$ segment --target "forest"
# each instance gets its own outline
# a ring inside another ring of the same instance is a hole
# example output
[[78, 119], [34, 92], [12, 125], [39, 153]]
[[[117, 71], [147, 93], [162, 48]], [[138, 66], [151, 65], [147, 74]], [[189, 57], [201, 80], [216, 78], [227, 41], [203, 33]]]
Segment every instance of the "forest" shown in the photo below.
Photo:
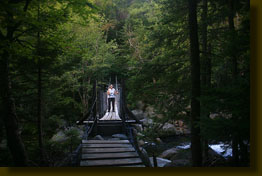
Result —
[[[46, 166], [51, 167], [72, 166], [68, 159], [79, 145], [84, 132], [83, 127], [75, 122], [85, 118], [93, 106], [94, 85], [99, 86], [105, 93], [108, 84], [116, 84], [116, 77], [125, 89], [125, 102], [130, 114], [142, 124], [133, 125], [137, 135], [136, 142], [153, 160], [157, 159], [158, 165], [164, 162], [163, 167], [222, 167], [250, 167], [250, 4], [250, 0], [79, 0], [0, 0], [0, 166], [12, 167], [17, 166]], [[149, 143], [155, 146], [146, 147]]]

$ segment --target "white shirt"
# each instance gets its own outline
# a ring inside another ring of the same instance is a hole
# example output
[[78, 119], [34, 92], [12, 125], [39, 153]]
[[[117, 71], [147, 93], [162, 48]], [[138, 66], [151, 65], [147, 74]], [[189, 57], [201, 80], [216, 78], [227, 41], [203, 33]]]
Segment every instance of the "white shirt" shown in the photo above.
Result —
[[115, 94], [115, 89], [114, 88], [110, 89], [111, 88], [108, 89], [109, 93], [108, 98], [115, 98], [116, 97]]

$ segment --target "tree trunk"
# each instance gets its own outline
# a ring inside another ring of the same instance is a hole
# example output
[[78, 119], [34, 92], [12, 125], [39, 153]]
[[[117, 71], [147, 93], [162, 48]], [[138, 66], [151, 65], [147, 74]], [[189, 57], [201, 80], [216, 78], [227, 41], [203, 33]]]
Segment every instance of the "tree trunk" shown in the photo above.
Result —
[[[230, 0], [228, 1], [229, 9], [229, 14], [228, 18], [229, 28], [230, 35], [232, 36], [231, 42], [234, 41], [235, 37], [235, 30], [234, 19], [235, 13], [234, 0]], [[232, 137], [232, 152], [234, 164], [236, 166], [240, 165], [239, 164], [239, 147], [238, 149], [239, 143], [239, 138], [235, 132]], [[231, 58], [232, 60], [232, 81], [236, 86], [237, 74], [237, 59], [233, 51], [232, 52]], [[237, 121], [237, 118], [235, 114], [232, 114], [232, 119]]]
[[[28, 166], [28, 159], [23, 142], [20, 135], [18, 122], [15, 105], [14, 101], [12, 97], [12, 93], [9, 62], [11, 57], [10, 45], [14, 41], [13, 34], [22, 23], [21, 21], [15, 23], [14, 16], [12, 12], [13, 8], [9, 8], [11, 3], [9, 0], [7, 4], [8, 10], [5, 17], [3, 17], [3, 20], [7, 20], [8, 23], [6, 29], [6, 37], [1, 32], [1, 49], [2, 51], [0, 59], [0, 94], [2, 102], [2, 108], [3, 110], [1, 115], [5, 127], [6, 133], [7, 143], [13, 158], [15, 166]], [[26, 12], [31, 1], [29, 0], [25, 0], [24, 12]]]
[[0, 64], [0, 86], [1, 98], [3, 102], [3, 112], [2, 117], [3, 115], [3, 120], [6, 132], [7, 142], [14, 161], [15, 166], [27, 166], [28, 164], [28, 160], [24, 145], [21, 138], [19, 130], [18, 122], [16, 112], [14, 101], [12, 97], [11, 90], [11, 82], [9, 72], [9, 64], [10, 54], [5, 50], [2, 55], [1, 57]]
[[206, 86], [207, 84], [207, 57], [208, 59], [207, 50], [207, 0], [203, 0], [203, 9], [201, 21], [202, 21], [202, 31], [201, 29], [202, 37], [202, 59], [201, 68], [202, 72], [201, 77], [201, 82], [203, 86]]
[[248, 149], [247, 143], [246, 145], [243, 141], [244, 140], [240, 140], [239, 142], [240, 150], [241, 162], [243, 166], [248, 166], [249, 164]]
[[[37, 118], [38, 136], [38, 140], [40, 159], [40, 163], [41, 165], [45, 165], [44, 149], [43, 144], [43, 138], [42, 119], [42, 66], [40, 52], [40, 31], [38, 31], [37, 34], [37, 44], [36, 49], [38, 64], [37, 62], [38, 72], [38, 76], [37, 89], [38, 93], [37, 98]], [[40, 21], [40, 3], [38, 0], [37, 19], [39, 23]]]
[[[235, 34], [235, 26], [234, 22], [235, 12], [235, 5], [234, 0], [229, 0], [229, 14], [228, 19], [230, 34], [233, 38], [232, 38], [234, 42], [235, 36], [234, 38]], [[233, 67], [232, 72], [234, 81], [237, 77], [237, 71], [238, 73], [237, 64], [238, 66], [237, 62], [237, 58], [234, 53], [232, 50], [232, 61]]]
[[[208, 52], [207, 45], [207, 29], [208, 25], [207, 22], [208, 2], [207, 0], [203, 0], [203, 10], [201, 19], [202, 23], [202, 31], [201, 29], [202, 37], [202, 57], [201, 68], [202, 72], [201, 77], [201, 82], [203, 86], [204, 89], [208, 89], [210, 84], [211, 83], [207, 81], [210, 81], [209, 77], [211, 76], [207, 75], [211, 72], [207, 71], [210, 69], [209, 59], [207, 52]], [[209, 150], [208, 143], [208, 139], [203, 137], [203, 156], [205, 161], [209, 160], [208, 159], [208, 148]], [[208, 114], [207, 116], [209, 116]]]
[[197, 5], [197, 1], [195, 0], [188, 0], [189, 8], [189, 23], [190, 43], [190, 47], [191, 69], [191, 82], [192, 86], [191, 105], [191, 145], [192, 161], [192, 165], [195, 166], [202, 166], [202, 149], [201, 145], [200, 128], [199, 124], [200, 118], [200, 102], [198, 99], [200, 96], [200, 68], [199, 47], [198, 32], [197, 15], [196, 11]]
[[38, 81], [37, 85], [38, 89], [37, 102], [37, 117], [38, 135], [38, 141], [40, 156], [40, 160], [43, 165], [44, 163], [44, 154], [43, 141], [43, 137], [42, 120], [42, 71], [40, 58], [38, 55]]

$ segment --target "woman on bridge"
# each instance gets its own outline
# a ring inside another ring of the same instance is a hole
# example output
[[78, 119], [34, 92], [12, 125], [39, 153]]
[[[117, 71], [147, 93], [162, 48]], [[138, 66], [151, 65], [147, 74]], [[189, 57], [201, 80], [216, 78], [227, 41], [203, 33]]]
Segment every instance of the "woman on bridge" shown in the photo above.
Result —
[[114, 89], [112, 84], [111, 84], [108, 89], [107, 93], [108, 97], [108, 112], [110, 112], [111, 107], [111, 103], [112, 101], [113, 112], [115, 112], [115, 98], [117, 93], [118, 95], [118, 92]]

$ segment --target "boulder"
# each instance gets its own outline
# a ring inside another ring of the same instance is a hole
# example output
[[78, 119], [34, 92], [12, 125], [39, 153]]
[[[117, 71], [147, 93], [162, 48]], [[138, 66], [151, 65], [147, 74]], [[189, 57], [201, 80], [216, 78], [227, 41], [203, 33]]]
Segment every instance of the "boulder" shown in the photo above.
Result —
[[184, 122], [182, 120], [178, 120], [178, 123], [179, 127], [183, 127], [184, 126]]
[[143, 110], [145, 106], [145, 105], [142, 101], [138, 101], [136, 104], [136, 106], [139, 110]]
[[84, 131], [77, 127], [72, 126], [68, 128], [65, 132], [72, 130], [77, 132], [78, 136], [76, 137], [81, 138], [83, 136], [84, 132]]
[[104, 138], [100, 135], [96, 135], [94, 138], [94, 140], [104, 140]]
[[[158, 157], [156, 158], [157, 160], [157, 167], [163, 167], [169, 163], [171, 163], [171, 161], [163, 158]], [[149, 158], [152, 166], [154, 166], [153, 159], [153, 157], [151, 157]]]
[[190, 129], [186, 128], [183, 128], [183, 134], [186, 135], [190, 135], [191, 133]]
[[6, 149], [7, 147], [7, 140], [5, 139], [3, 139], [0, 144], [0, 149]]
[[63, 119], [59, 119], [58, 126], [59, 124], [59, 128], [66, 128], [67, 124], [67, 122]]
[[137, 133], [137, 137], [144, 137], [145, 135], [139, 132]]
[[208, 116], [212, 119], [214, 119], [220, 116], [219, 115], [218, 113], [212, 113]]
[[180, 145], [176, 146], [176, 148], [181, 149], [190, 149], [191, 147], [191, 143], [183, 143]]
[[189, 166], [187, 167], [191, 166], [190, 160], [186, 159], [177, 159], [179, 160], [174, 160], [171, 162], [164, 165], [164, 167], [184, 167]]
[[114, 138], [118, 138], [122, 140], [127, 140], [128, 138], [126, 135], [122, 134], [113, 134], [112, 137]]
[[156, 138], [156, 143], [159, 144], [163, 143], [163, 142], [160, 138]]
[[77, 125], [77, 126], [81, 131], [85, 131], [86, 129], [85, 130], [85, 125]]
[[148, 126], [153, 124], [153, 120], [148, 118], [144, 118], [146, 119], [142, 119], [141, 122], [144, 124], [142, 125]]
[[191, 110], [191, 105], [189, 103], [188, 107], [187, 105], [185, 109], [189, 111]]
[[158, 114], [155, 116], [159, 119], [165, 118], [164, 117], [164, 115], [162, 114]]
[[225, 164], [226, 160], [223, 156], [219, 154], [211, 148], [209, 146], [208, 155], [208, 160], [207, 158], [204, 162], [206, 166], [223, 166]]
[[64, 130], [60, 130], [55, 134], [54, 134], [50, 140], [52, 142], [63, 142], [69, 139], [69, 137], [75, 137], [81, 139], [84, 133], [80, 128], [72, 126], [68, 127], [67, 126]]
[[179, 150], [178, 148], [170, 148], [172, 149], [165, 150], [159, 157], [167, 159], [171, 159], [172, 157], [173, 156], [177, 154]]
[[169, 123], [165, 123], [162, 128], [164, 131], [175, 131], [175, 126], [173, 124]]
[[182, 127], [177, 127], [175, 128], [176, 134], [177, 135], [183, 135], [184, 134], [183, 129]]
[[63, 142], [67, 140], [69, 138], [65, 135], [64, 131], [61, 130], [59, 131], [54, 135], [52, 137], [50, 140], [52, 142]]
[[131, 112], [140, 120], [146, 118], [146, 117], [145, 113], [141, 110], [140, 109], [136, 110], [132, 110]]
[[138, 143], [139, 146], [142, 146], [146, 143], [142, 140], [139, 140]]
[[208, 152], [208, 156], [213, 159], [215, 158], [224, 159], [224, 157], [220, 154], [214, 150], [210, 147], [209, 146]]
[[156, 114], [153, 107], [152, 106], [148, 106], [145, 110], [145, 114], [149, 117], [153, 117], [157, 115]]
[[140, 121], [144, 124], [142, 125], [149, 126], [153, 124], [153, 120], [148, 118], [146, 118]]
[[142, 124], [134, 124], [132, 125], [138, 132], [142, 132], [143, 130]]
[[212, 119], [214, 119], [218, 117], [223, 117], [227, 119], [228, 119], [232, 118], [232, 114], [228, 114], [220, 112], [221, 113], [212, 113], [208, 116]]

